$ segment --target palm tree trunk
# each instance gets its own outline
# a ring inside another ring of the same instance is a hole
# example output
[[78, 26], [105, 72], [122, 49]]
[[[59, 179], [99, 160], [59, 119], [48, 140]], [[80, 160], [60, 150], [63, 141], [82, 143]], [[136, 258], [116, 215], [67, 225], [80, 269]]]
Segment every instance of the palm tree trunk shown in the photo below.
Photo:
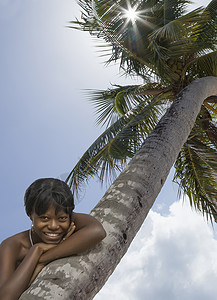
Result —
[[172, 105], [126, 168], [115, 181], [108, 190], [102, 199], [93, 210], [91, 214], [101, 221], [107, 233], [107, 237], [98, 245], [93, 249], [84, 254], [55, 261], [50, 264], [45, 268], [27, 291], [21, 296], [21, 300], [32, 299], [74, 299], [85, 300], [92, 299], [105, 283], [108, 278], [112, 273], [122, 257], [124, 255], [147, 215], [163, 185], [176, 158], [182, 146], [187, 139], [194, 124], [203, 102], [206, 98], [217, 95], [217, 77], [206, 77], [195, 81], [183, 90], [176, 98]]

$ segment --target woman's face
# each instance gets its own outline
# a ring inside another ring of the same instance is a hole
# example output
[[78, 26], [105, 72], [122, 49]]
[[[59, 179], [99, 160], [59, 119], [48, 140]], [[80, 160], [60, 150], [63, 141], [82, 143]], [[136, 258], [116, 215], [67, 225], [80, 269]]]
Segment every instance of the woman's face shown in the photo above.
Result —
[[32, 237], [34, 242], [42, 242], [50, 244], [57, 244], [62, 241], [63, 238], [67, 233], [70, 226], [70, 218], [68, 214], [63, 210], [62, 209], [57, 212], [55, 211], [55, 207], [51, 205], [45, 213], [41, 215], [37, 215], [34, 211], [31, 215], [31, 219], [34, 227], [32, 234]]

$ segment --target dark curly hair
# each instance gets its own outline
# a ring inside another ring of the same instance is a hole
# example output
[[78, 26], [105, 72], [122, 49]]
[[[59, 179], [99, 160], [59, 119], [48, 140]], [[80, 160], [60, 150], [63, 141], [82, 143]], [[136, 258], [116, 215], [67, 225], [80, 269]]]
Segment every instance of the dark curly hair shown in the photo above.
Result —
[[27, 189], [25, 193], [24, 200], [25, 207], [27, 215], [30, 216], [34, 211], [38, 215], [44, 214], [48, 209], [50, 205], [54, 206], [57, 212], [62, 209], [71, 217], [74, 207], [74, 199], [71, 191], [68, 186], [65, 182], [58, 179], [52, 178], [42, 178], [33, 182]]

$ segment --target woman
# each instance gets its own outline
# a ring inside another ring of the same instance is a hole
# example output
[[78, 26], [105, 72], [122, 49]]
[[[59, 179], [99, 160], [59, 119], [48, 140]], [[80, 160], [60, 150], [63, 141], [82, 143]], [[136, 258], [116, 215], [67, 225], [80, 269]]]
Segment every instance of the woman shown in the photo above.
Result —
[[60, 180], [51, 178], [39, 179], [32, 183], [26, 191], [24, 199], [26, 212], [32, 221], [32, 225], [31, 229], [17, 234], [3, 241], [0, 246], [0, 299], [9, 300], [14, 300], [19, 299], [20, 295], [24, 292], [45, 265], [54, 260], [82, 252], [94, 246], [104, 238], [106, 234], [101, 224], [92, 216], [73, 212], [74, 206], [74, 201], [72, 193], [66, 183]]

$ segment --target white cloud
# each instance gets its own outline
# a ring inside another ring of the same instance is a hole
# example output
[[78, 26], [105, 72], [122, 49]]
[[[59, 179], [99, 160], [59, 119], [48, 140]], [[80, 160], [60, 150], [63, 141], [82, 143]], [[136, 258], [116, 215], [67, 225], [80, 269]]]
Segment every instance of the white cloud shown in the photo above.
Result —
[[158, 213], [151, 211], [145, 223], [138, 234], [128, 252], [122, 260], [118, 267], [104, 287], [93, 300], [105, 300], [109, 299], [118, 300], [169, 300], [207, 300], [216, 299], [217, 291], [217, 241], [214, 237], [212, 228], [207, 225], [203, 217], [193, 212], [187, 204], [183, 205], [181, 202], [177, 202], [170, 206], [170, 212], [168, 216], [162, 216]]

